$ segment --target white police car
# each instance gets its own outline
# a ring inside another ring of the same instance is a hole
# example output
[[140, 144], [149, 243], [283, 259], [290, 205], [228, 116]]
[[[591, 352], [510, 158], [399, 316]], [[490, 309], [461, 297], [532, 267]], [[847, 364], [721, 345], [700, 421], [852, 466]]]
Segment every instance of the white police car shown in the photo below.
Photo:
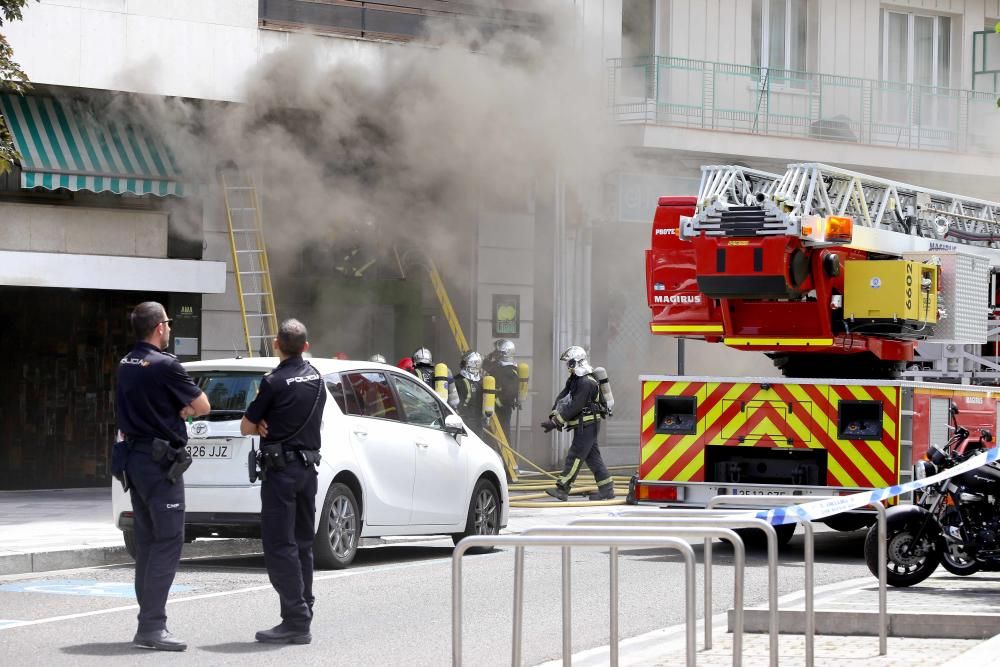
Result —
[[[342, 568], [352, 563], [361, 537], [449, 534], [456, 540], [471, 534], [495, 534], [508, 523], [509, 499], [505, 473], [499, 455], [462, 424], [462, 420], [424, 383], [394, 366], [369, 362], [313, 358], [309, 360], [324, 377], [328, 396], [322, 422], [322, 460], [318, 469], [315, 556], [317, 567]], [[278, 358], [247, 358], [192, 362], [183, 364], [211, 401], [212, 413], [188, 425], [188, 448], [195, 460], [184, 476], [186, 491], [185, 537], [260, 537], [260, 481], [250, 484], [247, 470], [250, 445], [259, 446], [257, 436], [241, 436], [239, 425], [245, 409], [256, 395], [261, 378], [278, 364]], [[126, 547], [134, 555], [130, 498], [113, 483], [113, 512], [117, 526], [124, 531]]]

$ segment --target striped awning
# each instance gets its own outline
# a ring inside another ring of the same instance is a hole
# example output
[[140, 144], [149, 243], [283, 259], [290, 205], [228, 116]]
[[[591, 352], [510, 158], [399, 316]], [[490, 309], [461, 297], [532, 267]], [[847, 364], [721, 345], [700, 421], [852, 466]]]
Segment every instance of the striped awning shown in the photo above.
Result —
[[139, 124], [101, 117], [85, 104], [58, 100], [52, 97], [0, 94], [0, 111], [7, 123], [16, 147], [21, 155], [21, 188], [84, 190], [95, 192], [130, 193], [135, 195], [182, 196], [185, 190], [179, 179], [179, 171], [168, 149]]

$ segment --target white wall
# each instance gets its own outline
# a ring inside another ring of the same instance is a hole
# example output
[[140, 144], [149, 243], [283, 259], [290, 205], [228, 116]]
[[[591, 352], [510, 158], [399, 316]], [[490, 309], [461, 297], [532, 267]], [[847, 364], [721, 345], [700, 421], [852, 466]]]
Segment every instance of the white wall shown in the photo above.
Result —
[[0, 249], [5, 250], [160, 258], [167, 258], [168, 221], [166, 212], [159, 212], [107, 209], [31, 204], [0, 203]]

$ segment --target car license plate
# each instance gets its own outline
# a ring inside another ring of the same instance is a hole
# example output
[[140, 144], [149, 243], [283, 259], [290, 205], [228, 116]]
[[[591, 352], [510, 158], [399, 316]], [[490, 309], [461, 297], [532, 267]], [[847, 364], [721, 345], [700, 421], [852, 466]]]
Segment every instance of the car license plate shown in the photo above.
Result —
[[231, 459], [235, 445], [226, 440], [218, 439], [206, 439], [204, 440], [189, 441], [185, 447], [193, 459]]

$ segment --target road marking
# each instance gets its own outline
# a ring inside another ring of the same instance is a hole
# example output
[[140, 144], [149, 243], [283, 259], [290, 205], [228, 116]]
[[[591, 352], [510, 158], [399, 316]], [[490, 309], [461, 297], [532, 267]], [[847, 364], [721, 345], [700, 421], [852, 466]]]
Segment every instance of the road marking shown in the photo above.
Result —
[[[377, 572], [410, 569], [432, 565], [449, 564], [451, 557], [439, 559], [434, 559], [411, 563], [371, 566], [356, 568], [326, 575], [314, 576], [314, 582], [325, 581], [362, 575]], [[62, 621], [136, 610], [140, 607], [136, 604], [24, 621], [11, 621], [9, 625], [0, 625], [0, 632], [7, 629], [52, 623]], [[223, 591], [177, 598], [167, 600], [167, 605], [256, 592], [274, 589], [268, 584], [227, 591]], [[506, 554], [503, 550], [476, 556], [477, 561]]]
[[14, 620], [10, 620], [0, 619], [0, 629], [4, 628], [9, 627], [23, 623], [23, 621]]
[[[52, 594], [95, 597], [135, 597], [135, 591], [134, 584], [117, 582], [100, 582], [96, 580], [55, 580], [36, 579], [0, 585], [0, 592], [15, 592]], [[190, 585], [173, 585], [170, 589], [172, 593], [186, 592], [194, 588]]]

